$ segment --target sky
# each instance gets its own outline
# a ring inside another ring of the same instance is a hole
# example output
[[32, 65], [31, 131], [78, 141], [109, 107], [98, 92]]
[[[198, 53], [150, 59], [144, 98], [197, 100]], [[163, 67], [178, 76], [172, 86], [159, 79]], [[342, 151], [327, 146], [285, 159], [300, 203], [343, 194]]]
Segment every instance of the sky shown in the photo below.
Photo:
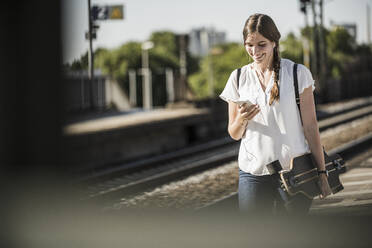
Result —
[[[243, 25], [250, 14], [263, 13], [272, 17], [283, 37], [290, 32], [299, 33], [300, 28], [304, 26], [304, 16], [300, 10], [299, 0], [232, 0], [226, 1], [218, 0], [92, 0], [92, 5], [115, 5], [120, 4], [124, 5], [124, 20], [99, 21], [100, 28], [97, 33], [97, 38], [93, 43], [94, 49], [98, 47], [115, 48], [129, 41], [137, 41], [142, 42], [148, 39], [152, 32], [165, 30], [177, 33], [187, 33], [194, 28], [207, 27], [213, 27], [218, 31], [226, 32], [227, 41], [241, 42]], [[87, 51], [89, 45], [84, 33], [88, 30], [88, 0], [64, 0], [62, 6], [62, 28], [63, 62], [70, 62], [78, 58]], [[355, 23], [357, 27], [357, 43], [365, 43], [367, 39], [367, 20], [366, 7], [368, 2], [372, 8], [372, 0], [324, 0], [324, 25], [329, 29], [331, 21], [338, 23]], [[309, 15], [309, 21], [312, 22], [312, 15]]]

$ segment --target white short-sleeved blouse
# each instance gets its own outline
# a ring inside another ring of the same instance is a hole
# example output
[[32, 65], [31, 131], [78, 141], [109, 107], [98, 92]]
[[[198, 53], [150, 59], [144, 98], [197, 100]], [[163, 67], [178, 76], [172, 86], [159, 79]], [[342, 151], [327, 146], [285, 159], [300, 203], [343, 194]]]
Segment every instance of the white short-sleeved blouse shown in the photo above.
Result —
[[[259, 105], [261, 110], [253, 119], [249, 121], [244, 135], [241, 140], [240, 148], [238, 158], [239, 169], [254, 175], [269, 175], [266, 165], [278, 159], [284, 169], [289, 169], [291, 158], [298, 156], [310, 151], [305, 138], [298, 109], [296, 105], [293, 76], [293, 62], [287, 59], [281, 59], [280, 76], [279, 80], [280, 92], [280, 101], [269, 105], [270, 93], [274, 83], [273, 75], [265, 91], [261, 87], [256, 73], [250, 63], [242, 68], [239, 83], [239, 89], [237, 86], [237, 69], [232, 72], [220, 97], [225, 101], [248, 100], [255, 104]], [[298, 82], [300, 94], [307, 88], [311, 86], [313, 91], [315, 89], [314, 82], [310, 71], [304, 65], [298, 64]]]

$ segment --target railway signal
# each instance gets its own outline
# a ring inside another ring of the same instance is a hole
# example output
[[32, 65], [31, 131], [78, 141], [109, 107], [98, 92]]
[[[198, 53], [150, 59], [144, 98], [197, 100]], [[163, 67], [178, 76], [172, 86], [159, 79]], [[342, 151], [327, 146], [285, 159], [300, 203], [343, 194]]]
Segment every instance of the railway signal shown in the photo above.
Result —
[[300, 7], [301, 13], [302, 11], [305, 15], [307, 12], [307, 4], [310, 3], [310, 0], [300, 0]]
[[100, 20], [119, 20], [124, 19], [123, 5], [108, 5], [100, 6], [96, 5], [92, 7], [92, 15], [93, 21]]
[[91, 33], [90, 35], [88, 30], [85, 34], [85, 37], [87, 40], [92, 39], [96, 39], [97, 37], [97, 30], [99, 29], [99, 25], [95, 22], [97, 21], [116, 20], [120, 20], [124, 19], [124, 9], [123, 5], [103, 5], [105, 6], [93, 5], [90, 10], [91, 29]]
[[88, 0], [88, 8], [89, 30], [85, 33], [85, 37], [89, 42], [88, 61], [89, 69], [88, 74], [91, 82], [90, 93], [90, 102], [91, 108], [94, 108], [93, 93], [94, 70], [93, 68], [94, 62], [94, 58], [92, 40], [97, 38], [97, 30], [99, 29], [99, 25], [95, 22], [97, 21], [116, 20], [120, 20], [124, 19], [124, 9], [123, 5], [95, 5], [91, 7], [91, 0]]

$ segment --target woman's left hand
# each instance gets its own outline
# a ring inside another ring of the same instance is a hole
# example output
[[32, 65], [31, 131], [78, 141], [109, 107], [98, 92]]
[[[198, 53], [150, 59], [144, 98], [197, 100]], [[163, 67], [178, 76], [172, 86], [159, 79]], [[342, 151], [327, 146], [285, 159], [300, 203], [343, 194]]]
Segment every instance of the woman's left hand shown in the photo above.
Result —
[[329, 195], [333, 194], [332, 193], [331, 189], [329, 185], [327, 175], [325, 174], [320, 174], [319, 177], [319, 181], [318, 181], [321, 192], [320, 197], [320, 199], [323, 199]]

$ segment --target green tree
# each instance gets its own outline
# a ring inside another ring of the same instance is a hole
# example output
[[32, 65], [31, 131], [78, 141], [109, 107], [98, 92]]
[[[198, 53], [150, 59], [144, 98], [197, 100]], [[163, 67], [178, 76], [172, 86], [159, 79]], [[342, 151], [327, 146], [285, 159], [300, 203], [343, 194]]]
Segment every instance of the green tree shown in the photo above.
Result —
[[250, 58], [247, 54], [242, 44], [234, 43], [228, 43], [219, 45], [218, 45], [211, 49], [212, 52], [207, 56], [201, 59], [200, 66], [200, 70], [189, 76], [188, 80], [190, 87], [194, 93], [196, 97], [200, 99], [205, 98], [209, 96], [209, 79], [211, 70], [213, 74], [214, 86], [214, 95], [219, 94], [223, 89], [229, 77], [233, 70], [251, 62]]
[[[94, 52], [94, 64], [95, 68], [100, 68], [104, 74], [109, 75], [119, 80], [124, 80], [127, 76], [128, 69], [131, 68], [136, 69], [141, 68], [141, 42], [128, 42], [115, 49], [97, 48]], [[153, 41], [154, 47], [148, 51], [150, 56], [149, 65], [153, 71], [163, 71], [167, 67], [175, 69], [179, 69], [179, 47], [176, 35], [169, 31], [159, 31], [151, 34], [149, 40]], [[72, 63], [67, 65], [71, 70], [88, 70], [88, 52], [85, 52], [79, 59], [75, 59]], [[198, 60], [187, 53], [188, 68], [187, 69], [189, 73], [194, 72], [199, 69], [197, 61]]]
[[176, 36], [175, 34], [169, 31], [159, 31], [151, 34], [150, 39], [154, 44], [154, 48], [158, 50], [159, 53], [161, 53], [177, 57], [177, 53]]
[[[180, 59], [180, 48], [179, 43], [178, 36], [172, 32], [168, 31], [159, 31], [151, 34], [150, 39], [154, 44], [154, 48], [150, 50], [150, 56], [152, 56], [152, 61], [153, 65], [152, 65], [155, 70], [164, 70], [165, 67], [174, 68], [172, 69], [178, 70], [180, 65], [179, 63]], [[187, 70], [188, 74], [193, 73], [199, 70], [198, 63], [198, 59], [190, 55], [188, 51], [186, 52]]]
[[328, 50], [330, 54], [337, 52], [338, 53], [342, 53], [346, 55], [352, 55], [356, 52], [355, 51], [356, 44], [354, 39], [345, 28], [336, 28], [330, 32], [329, 33], [326, 38], [328, 47]]
[[115, 49], [107, 50], [109, 49], [102, 49], [95, 57], [95, 67], [101, 69], [104, 74], [109, 75], [114, 78], [120, 81], [124, 81], [127, 76], [128, 68], [137, 68], [140, 66], [141, 54], [141, 44], [137, 42], [129, 42]]
[[88, 52], [86, 52], [78, 59], [74, 59], [72, 63], [71, 64], [69, 69], [73, 71], [86, 70], [88, 69]]
[[328, 62], [327, 66], [329, 71], [328, 76], [332, 78], [340, 79], [341, 78], [347, 64], [351, 63], [356, 53], [356, 49], [357, 45], [356, 44], [353, 37], [343, 28], [336, 28], [331, 30], [326, 37], [327, 49]]
[[[124, 83], [127, 81], [128, 68], [136, 69], [141, 68], [141, 56], [142, 52], [141, 47], [141, 43], [137, 42], [128, 42], [116, 49], [99, 51], [101, 52], [95, 56], [95, 66], [102, 69], [104, 73], [113, 77]], [[154, 48], [149, 50], [149, 66], [153, 72], [161, 72], [167, 67], [175, 69], [179, 67], [179, 60], [176, 48], [176, 39], [174, 34], [166, 31], [155, 32], [150, 35], [150, 40], [154, 42]]]
[[297, 63], [303, 63], [303, 48], [301, 40], [299, 39], [291, 32], [280, 42], [281, 50], [281, 57], [289, 59]]
[[[142, 54], [141, 43], [137, 42], [128, 42], [115, 49], [100, 49], [95, 56], [95, 67], [101, 69], [104, 74], [109, 75], [119, 81], [120, 84], [128, 93], [129, 89], [129, 84], [128, 69], [134, 69], [136, 70], [142, 67]], [[157, 86], [164, 87], [164, 78], [165, 68], [171, 68], [176, 72], [175, 77], [177, 78], [179, 67], [179, 47], [177, 37], [174, 33], [167, 31], [159, 31], [151, 34], [150, 39], [154, 43], [154, 47], [148, 51], [149, 57], [149, 66], [153, 74], [153, 83], [157, 90], [154, 94], [161, 93]], [[188, 73], [200, 69], [194, 65], [198, 63], [196, 63], [194, 58], [187, 53], [188, 68], [187, 66]], [[161, 96], [155, 96], [155, 98], [164, 98], [163, 92]]]

